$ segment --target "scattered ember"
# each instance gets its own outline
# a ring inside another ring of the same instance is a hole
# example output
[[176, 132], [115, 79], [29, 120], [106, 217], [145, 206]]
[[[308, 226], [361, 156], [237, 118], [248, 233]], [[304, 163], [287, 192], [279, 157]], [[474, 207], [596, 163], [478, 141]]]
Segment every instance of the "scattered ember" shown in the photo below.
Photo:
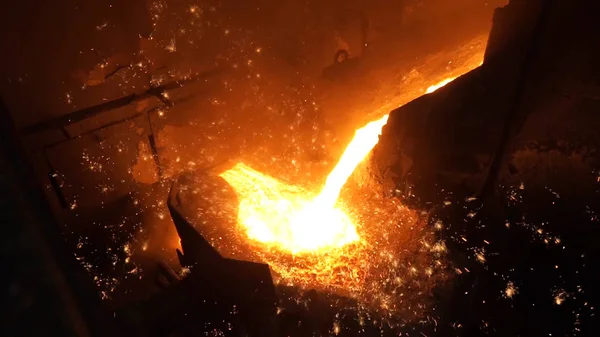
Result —
[[518, 294], [518, 289], [514, 284], [512, 281], [508, 282], [508, 283], [504, 292], [504, 297], [509, 299]]
[[563, 290], [559, 290], [555, 292], [554, 301], [555, 304], [558, 305], [562, 305], [566, 299], [568, 297], [566, 292]]

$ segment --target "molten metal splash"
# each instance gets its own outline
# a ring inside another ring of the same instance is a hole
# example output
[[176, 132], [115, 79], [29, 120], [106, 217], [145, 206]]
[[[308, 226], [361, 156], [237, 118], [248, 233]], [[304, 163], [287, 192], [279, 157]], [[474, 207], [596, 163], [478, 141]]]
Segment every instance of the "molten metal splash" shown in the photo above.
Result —
[[387, 121], [388, 114], [380, 119], [370, 123], [358, 130], [336, 166], [327, 179], [321, 193], [313, 197], [306, 191], [297, 187], [288, 185], [260, 173], [241, 163], [220, 175], [236, 190], [240, 200], [238, 222], [245, 227], [250, 238], [264, 243], [271, 244], [294, 254], [309, 251], [313, 252], [331, 248], [338, 248], [359, 240], [355, 224], [343, 210], [336, 205], [341, 189], [357, 166], [378, 142], [378, 137]]
[[[345, 150], [336, 166], [327, 178], [324, 188], [316, 196], [301, 188], [289, 185], [256, 171], [242, 163], [238, 164], [220, 175], [234, 188], [240, 200], [238, 219], [238, 223], [245, 227], [249, 238], [295, 254], [306, 252], [316, 253], [342, 247], [360, 240], [356, 226], [338, 202], [341, 190], [358, 165], [363, 161], [378, 142], [382, 129], [388, 120], [388, 114], [378, 120], [371, 122], [356, 131], [354, 137]], [[456, 78], [449, 78], [429, 88], [428, 93], [435, 91], [454, 80]]]
[[245, 227], [249, 238], [287, 250], [294, 254], [305, 251], [313, 251], [328, 247], [340, 247], [359, 239], [355, 225], [341, 209], [333, 207], [324, 207], [311, 198], [308, 192], [298, 187], [286, 184], [252, 169], [241, 162], [221, 175], [236, 191], [240, 200], [238, 222]]

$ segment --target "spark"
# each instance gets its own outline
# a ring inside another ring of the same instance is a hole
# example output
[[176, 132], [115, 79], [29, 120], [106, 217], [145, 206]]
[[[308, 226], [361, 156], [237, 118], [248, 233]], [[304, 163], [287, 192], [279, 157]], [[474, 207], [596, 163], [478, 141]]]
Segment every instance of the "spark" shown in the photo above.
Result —
[[100, 31], [104, 29], [108, 26], [108, 22], [105, 22], [100, 25], [96, 26], [96, 30]]
[[179, 272], [179, 276], [181, 277], [185, 277], [185, 276], [190, 274], [191, 270], [189, 268], [185, 267], [183, 267]]
[[518, 289], [511, 280], [507, 285], [505, 290], [504, 291], [504, 297], [509, 299], [518, 294]]
[[485, 251], [484, 249], [481, 249], [475, 252], [477, 253], [475, 254], [477, 261], [483, 264], [486, 262]]
[[447, 249], [445, 244], [442, 242], [438, 242], [432, 247], [432, 251], [434, 252], [443, 253], [441, 252], [446, 252]]
[[172, 39], [171, 39], [169, 43], [164, 49], [170, 52], [175, 52], [176, 50], [176, 42], [174, 38]]
[[336, 336], [339, 335], [341, 328], [340, 329], [340, 324], [336, 322], [333, 327], [333, 331]]
[[566, 299], [567, 298], [567, 294], [564, 290], [561, 290], [557, 291], [554, 297], [554, 303], [557, 305], [562, 305]]

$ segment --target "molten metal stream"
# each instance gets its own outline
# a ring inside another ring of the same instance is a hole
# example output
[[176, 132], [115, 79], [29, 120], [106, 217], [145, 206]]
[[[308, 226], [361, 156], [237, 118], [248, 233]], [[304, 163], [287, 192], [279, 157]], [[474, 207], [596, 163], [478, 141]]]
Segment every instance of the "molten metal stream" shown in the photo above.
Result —
[[[220, 175], [234, 188], [240, 200], [238, 222], [245, 228], [249, 238], [295, 254], [307, 252], [318, 253], [341, 247], [360, 240], [355, 224], [337, 202], [342, 188], [359, 164], [370, 152], [378, 142], [383, 126], [387, 123], [388, 114], [377, 120], [369, 123], [362, 128], [358, 129], [336, 166], [327, 178], [324, 188], [315, 196], [300, 188], [286, 184], [252, 169], [241, 162]], [[427, 89], [428, 94], [451, 82], [455, 78], [449, 78]]]
[[338, 198], [342, 188], [357, 166], [370, 152], [378, 142], [383, 127], [387, 122], [389, 115], [386, 115], [380, 119], [369, 123], [362, 128], [357, 130], [353, 139], [347, 147], [340, 160], [336, 166], [327, 178], [325, 186], [319, 195], [314, 201], [323, 207], [330, 208], [334, 207]]

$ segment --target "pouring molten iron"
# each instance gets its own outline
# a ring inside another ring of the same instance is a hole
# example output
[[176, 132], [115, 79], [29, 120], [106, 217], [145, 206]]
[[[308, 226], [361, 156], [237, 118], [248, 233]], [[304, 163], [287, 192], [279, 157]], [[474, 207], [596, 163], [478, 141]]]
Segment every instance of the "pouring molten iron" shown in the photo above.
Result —
[[337, 202], [342, 188], [357, 166], [369, 153], [377, 143], [383, 126], [387, 123], [388, 114], [356, 131], [354, 137], [346, 149], [337, 165], [329, 175], [324, 187], [318, 195], [312, 196], [306, 191], [298, 187], [288, 185], [273, 178], [262, 174], [241, 163], [220, 175], [236, 190], [240, 200], [238, 223], [245, 227], [249, 238], [276, 247], [294, 254], [309, 252], [321, 252], [341, 247], [360, 240], [355, 224]]
[[[304, 253], [322, 253], [361, 241], [356, 225], [338, 201], [341, 190], [358, 165], [363, 161], [378, 142], [383, 126], [387, 123], [389, 115], [385, 115], [379, 119], [371, 122], [356, 131], [354, 137], [345, 150], [339, 161], [327, 178], [325, 185], [319, 194], [313, 195], [300, 187], [289, 185], [261, 173], [242, 163], [220, 174], [235, 190], [240, 200], [238, 219], [238, 223], [244, 227], [250, 239], [281, 249], [294, 255]], [[426, 93], [431, 93], [453, 81], [457, 77], [451, 77], [427, 88]]]
[[[237, 222], [245, 237], [254, 247], [253, 251], [260, 261], [269, 264], [275, 283], [302, 289], [318, 289], [357, 300], [361, 306], [388, 314], [392, 312], [402, 312], [405, 318], [417, 314], [409, 303], [418, 304], [420, 308], [428, 308], [420, 295], [429, 292], [438, 280], [443, 279], [445, 244], [436, 241], [435, 237], [418, 230], [422, 225], [416, 212], [393, 200], [382, 197], [378, 191], [366, 191], [350, 196], [346, 202], [339, 200], [342, 189], [359, 164], [366, 158], [378, 142], [383, 128], [389, 120], [387, 114], [357, 130], [320, 191], [313, 192], [283, 182], [257, 171], [241, 162], [219, 175], [235, 190], [239, 202]], [[430, 93], [453, 81], [454, 76], [428, 88], [422, 92]], [[418, 251], [416, 255], [409, 253]]]
[[[225, 244], [224, 249], [233, 257], [268, 264], [273, 280], [282, 292], [279, 299], [293, 307], [306, 305], [310, 299], [304, 298], [303, 291], [309, 296], [315, 290], [328, 296], [338, 296], [335, 300], [338, 304], [381, 313], [389, 317], [393, 313], [407, 320], [418, 317], [431, 309], [430, 294], [439, 282], [443, 282], [447, 277], [447, 265], [445, 261], [445, 244], [434, 233], [437, 228], [427, 228], [419, 212], [410, 209], [394, 198], [387, 198], [377, 184], [365, 189], [360, 187], [360, 178], [343, 193], [343, 189], [361, 162], [367, 157], [377, 143], [389, 116], [381, 114], [379, 118], [356, 130], [355, 134], [321, 188], [310, 190], [284, 182], [256, 170], [241, 162], [219, 174], [237, 195], [237, 214], [233, 215], [238, 226], [231, 229], [231, 238], [224, 240], [220, 237], [210, 244], [220, 246], [225, 241], [244, 240], [240, 245], [233, 243], [233, 247], [246, 247], [251, 248], [239, 250]], [[410, 90], [409, 97], [416, 92], [431, 93], [451, 82], [461, 73], [465, 73], [480, 65], [484, 53], [479, 53], [461, 67], [443, 77], [434, 85], [423, 85], [422, 90]], [[394, 102], [380, 110], [393, 109]], [[415, 87], [424, 83], [420, 82], [410, 84]]]

